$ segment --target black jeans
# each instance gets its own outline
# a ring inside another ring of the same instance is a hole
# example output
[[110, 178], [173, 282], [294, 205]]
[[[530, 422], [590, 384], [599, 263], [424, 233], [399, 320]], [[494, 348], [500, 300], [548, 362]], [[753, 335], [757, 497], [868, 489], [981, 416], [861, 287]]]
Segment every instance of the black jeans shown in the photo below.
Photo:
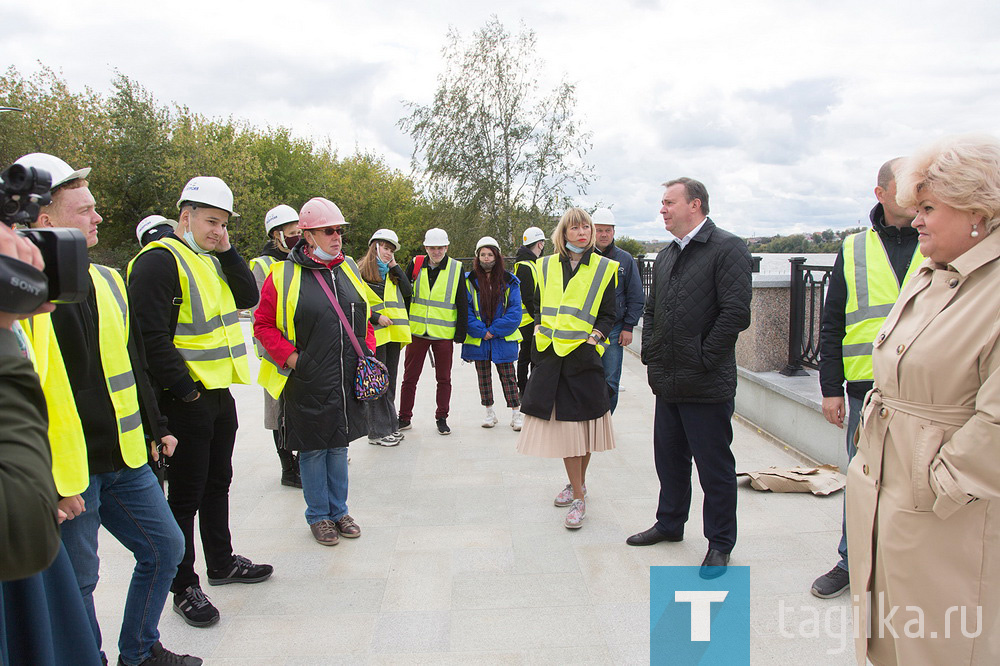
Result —
[[520, 397], [523, 397], [527, 381], [530, 368], [534, 365], [531, 361], [531, 353], [534, 343], [534, 323], [529, 323], [519, 329], [523, 338], [520, 344], [517, 362], [517, 385]]
[[656, 398], [654, 427], [654, 450], [655, 464], [660, 483], [656, 528], [662, 532], [673, 535], [682, 535], [689, 514], [692, 490], [691, 479], [693, 457], [704, 493], [703, 515], [704, 533], [710, 548], [726, 553], [732, 552], [737, 536], [737, 483], [734, 458], [731, 448], [733, 433], [731, 420], [734, 412], [734, 400], [718, 403], [672, 403]]
[[389, 342], [376, 348], [376, 358], [384, 363], [387, 367], [389, 375], [389, 383], [388, 392], [390, 402], [395, 400], [398, 376], [398, 369], [401, 350], [401, 344], [397, 342]]
[[225, 569], [234, 562], [229, 523], [229, 490], [233, 474], [232, 459], [238, 423], [235, 403], [229, 389], [202, 390], [198, 401], [185, 403], [166, 392], [162, 401], [161, 410], [168, 420], [169, 429], [179, 441], [167, 469], [168, 503], [185, 538], [185, 552], [171, 587], [172, 592], [177, 593], [192, 585], [199, 585], [199, 578], [194, 569], [194, 519], [197, 512], [207, 570], [212, 571]]

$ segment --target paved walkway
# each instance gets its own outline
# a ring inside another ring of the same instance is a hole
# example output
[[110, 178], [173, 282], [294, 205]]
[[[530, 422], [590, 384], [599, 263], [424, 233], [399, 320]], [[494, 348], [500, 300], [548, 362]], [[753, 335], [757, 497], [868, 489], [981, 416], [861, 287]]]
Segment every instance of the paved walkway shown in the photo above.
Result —
[[[572, 532], [561, 526], [565, 510], [552, 506], [552, 498], [567, 483], [561, 461], [518, 456], [506, 406], [497, 409], [502, 423], [492, 430], [483, 429], [474, 367], [458, 363], [456, 351], [450, 437], [438, 436], [433, 421], [433, 375], [428, 364], [418, 389], [417, 414], [403, 444], [395, 448], [370, 447], [363, 438], [351, 446], [350, 510], [364, 534], [330, 549], [314, 543], [304, 520], [301, 492], [278, 485], [279, 466], [270, 434], [262, 428], [260, 387], [234, 387], [241, 423], [234, 463], [231, 521], [237, 553], [275, 565], [275, 575], [265, 584], [204, 587], [221, 612], [221, 623], [206, 629], [189, 628], [167, 605], [160, 626], [166, 647], [201, 656], [211, 665], [401, 664], [641, 664], [649, 660], [649, 565], [698, 565], [708, 545], [701, 535], [701, 493], [697, 484], [685, 542], [641, 548], [626, 546], [624, 538], [653, 524], [658, 486], [651, 453], [653, 399], [638, 359], [626, 353], [621, 402], [614, 418], [618, 449], [594, 456], [589, 470], [587, 514], [583, 528]], [[752, 664], [850, 664], [852, 647], [837, 637], [850, 631], [847, 598], [819, 601], [807, 592], [813, 579], [834, 565], [842, 508], [841, 494], [821, 499], [807, 494], [775, 494], [753, 491], [743, 480], [739, 494], [740, 535], [731, 564], [752, 566]], [[114, 664], [118, 629], [132, 564], [131, 556], [106, 532], [101, 536], [102, 578], [95, 596], [107, 652]], [[738, 423], [734, 446], [740, 471], [797, 463], [794, 458], [753, 429]], [[197, 569], [205, 575], [199, 546]]]

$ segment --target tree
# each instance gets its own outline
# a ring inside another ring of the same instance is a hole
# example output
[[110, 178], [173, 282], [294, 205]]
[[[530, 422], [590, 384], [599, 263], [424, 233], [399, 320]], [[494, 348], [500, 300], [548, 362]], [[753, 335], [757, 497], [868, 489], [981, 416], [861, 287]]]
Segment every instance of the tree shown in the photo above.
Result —
[[645, 245], [637, 240], [627, 236], [622, 236], [615, 239], [615, 245], [621, 249], [627, 252], [635, 258], [641, 258], [645, 256], [646, 252]]
[[521, 230], [533, 224], [539, 226], [567, 205], [570, 193], [583, 194], [593, 172], [583, 159], [590, 146], [590, 136], [574, 118], [575, 86], [563, 80], [550, 92], [542, 92], [538, 79], [543, 64], [535, 55], [535, 33], [523, 26], [519, 34], [511, 35], [495, 15], [466, 43], [455, 29], [450, 30], [443, 51], [445, 66], [431, 105], [408, 104], [412, 113], [398, 124], [414, 138], [413, 166], [422, 173], [431, 198], [451, 203], [454, 216], [449, 233], [492, 235], [507, 248], [516, 247]]

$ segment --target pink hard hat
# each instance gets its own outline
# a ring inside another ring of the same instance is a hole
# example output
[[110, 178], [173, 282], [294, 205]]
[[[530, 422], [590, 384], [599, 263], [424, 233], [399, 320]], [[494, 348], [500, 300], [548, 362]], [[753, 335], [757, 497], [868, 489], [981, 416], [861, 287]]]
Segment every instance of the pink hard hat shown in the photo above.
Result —
[[328, 199], [320, 197], [314, 197], [305, 203], [299, 213], [299, 228], [305, 230], [321, 228], [348, 224], [338, 206]]

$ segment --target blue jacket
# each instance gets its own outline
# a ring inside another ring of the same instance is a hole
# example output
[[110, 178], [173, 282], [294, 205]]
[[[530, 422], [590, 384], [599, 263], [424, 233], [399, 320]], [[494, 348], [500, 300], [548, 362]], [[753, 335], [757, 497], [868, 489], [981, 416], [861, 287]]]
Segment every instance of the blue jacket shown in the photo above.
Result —
[[482, 339], [488, 331], [495, 336], [489, 340], [481, 340], [480, 345], [462, 344], [461, 358], [468, 361], [489, 360], [495, 363], [513, 362], [517, 360], [519, 349], [519, 342], [503, 340], [507, 336], [513, 334], [519, 327], [521, 319], [521, 301], [519, 281], [511, 272], [505, 272], [507, 283], [505, 298], [501, 299], [491, 324], [487, 327], [476, 314], [473, 302], [473, 293], [479, 291], [473, 274], [467, 272], [468, 287], [467, 291], [468, 309], [468, 336]]
[[618, 278], [615, 290], [618, 317], [614, 326], [622, 325], [624, 331], [631, 332], [642, 316], [644, 304], [644, 295], [641, 276], [636, 260], [627, 252], [619, 248], [613, 242], [604, 252], [594, 249], [599, 253], [619, 263]]

